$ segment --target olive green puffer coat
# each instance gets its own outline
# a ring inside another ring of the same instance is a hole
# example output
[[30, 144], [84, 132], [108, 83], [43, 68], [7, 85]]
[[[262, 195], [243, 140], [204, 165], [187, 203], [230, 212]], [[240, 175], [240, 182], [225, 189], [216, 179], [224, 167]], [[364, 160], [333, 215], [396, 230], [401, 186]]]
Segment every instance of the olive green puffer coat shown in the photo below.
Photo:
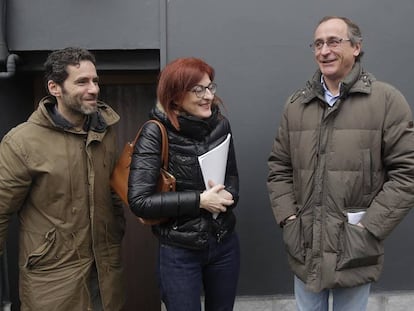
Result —
[[[390, 85], [377, 81], [371, 74], [364, 72], [358, 61], [350, 73], [341, 84], [340, 97], [332, 108], [325, 103], [320, 70], [305, 87], [290, 97], [284, 111], [278, 132], [269, 159], [268, 189], [275, 217], [279, 224], [291, 215], [296, 214], [297, 219], [286, 223], [283, 229], [283, 238], [287, 250], [289, 263], [295, 274], [306, 283], [309, 290], [317, 292], [323, 289], [338, 287], [350, 287], [378, 280], [383, 266], [383, 241], [403, 218], [414, 204], [414, 138], [412, 114], [408, 104], [400, 92]], [[347, 222], [348, 212], [366, 211], [361, 221], [365, 229]]]

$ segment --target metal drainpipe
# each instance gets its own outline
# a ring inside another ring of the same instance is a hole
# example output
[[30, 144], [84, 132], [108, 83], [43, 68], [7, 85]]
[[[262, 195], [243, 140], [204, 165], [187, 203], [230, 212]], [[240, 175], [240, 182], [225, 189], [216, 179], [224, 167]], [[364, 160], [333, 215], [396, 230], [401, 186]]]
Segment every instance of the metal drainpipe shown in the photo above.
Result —
[[6, 0], [0, 0], [0, 7], [1, 11], [0, 22], [0, 63], [1, 65], [5, 64], [6, 72], [0, 72], [0, 79], [8, 78], [14, 76], [16, 69], [16, 64], [20, 58], [15, 54], [9, 54], [8, 47], [7, 49], [6, 34]]
[[18, 55], [14, 54], [9, 54], [7, 58], [6, 68], [6, 72], [0, 72], [0, 79], [5, 78], [13, 77], [16, 71], [16, 63], [17, 63], [19, 59]]

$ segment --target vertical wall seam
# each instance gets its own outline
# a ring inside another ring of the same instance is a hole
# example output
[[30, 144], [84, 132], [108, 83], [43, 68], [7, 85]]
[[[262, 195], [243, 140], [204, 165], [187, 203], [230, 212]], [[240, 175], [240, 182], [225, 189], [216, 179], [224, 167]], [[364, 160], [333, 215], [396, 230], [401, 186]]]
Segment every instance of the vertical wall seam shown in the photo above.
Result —
[[168, 18], [167, 9], [167, 4], [168, 0], [160, 0], [160, 52], [159, 50], [160, 56], [160, 70], [166, 65], [167, 61], [167, 39], [168, 37], [167, 32], [168, 26], [167, 28], [168, 21], [167, 16]]

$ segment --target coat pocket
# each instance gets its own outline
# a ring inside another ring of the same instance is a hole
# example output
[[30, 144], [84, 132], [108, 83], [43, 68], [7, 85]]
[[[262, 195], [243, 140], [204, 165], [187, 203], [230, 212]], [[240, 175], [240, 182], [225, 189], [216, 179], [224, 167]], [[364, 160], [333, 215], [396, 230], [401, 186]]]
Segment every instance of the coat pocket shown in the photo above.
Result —
[[284, 225], [283, 230], [283, 239], [286, 249], [290, 256], [297, 260], [299, 263], [304, 264], [305, 262], [305, 250], [303, 244], [303, 240], [301, 224], [301, 218], [296, 218], [296, 219], [289, 221]]
[[374, 265], [378, 264], [380, 258], [384, 253], [384, 248], [383, 241], [379, 240], [367, 230], [358, 226], [346, 223], [344, 223], [343, 231], [340, 237], [340, 250], [337, 263], [337, 270], [340, 270], [358, 267]]
[[31, 269], [37, 265], [38, 265], [41, 260], [48, 254], [52, 246], [55, 242], [56, 238], [56, 230], [57, 229], [53, 228], [45, 234], [44, 241], [44, 242], [29, 254], [24, 266], [26, 268]]

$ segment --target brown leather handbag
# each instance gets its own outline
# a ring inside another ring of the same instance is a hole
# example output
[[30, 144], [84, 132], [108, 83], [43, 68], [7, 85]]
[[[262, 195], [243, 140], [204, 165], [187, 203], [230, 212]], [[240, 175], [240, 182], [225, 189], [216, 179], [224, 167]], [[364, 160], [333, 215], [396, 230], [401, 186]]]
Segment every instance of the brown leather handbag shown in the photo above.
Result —
[[[111, 188], [115, 191], [124, 203], [128, 206], [128, 180], [132, 155], [133, 153], [134, 147], [141, 132], [146, 123], [151, 122], [156, 124], [159, 126], [162, 136], [162, 160], [159, 178], [157, 185], [157, 192], [164, 192], [175, 191], [175, 177], [167, 171], [168, 167], [168, 138], [166, 130], [163, 124], [156, 120], [148, 120], [139, 130], [133, 142], [127, 142], [122, 152], [112, 173], [110, 181]], [[157, 219], [146, 219], [138, 217], [139, 221], [144, 224], [151, 225], [159, 224], [168, 220], [167, 218]]]

